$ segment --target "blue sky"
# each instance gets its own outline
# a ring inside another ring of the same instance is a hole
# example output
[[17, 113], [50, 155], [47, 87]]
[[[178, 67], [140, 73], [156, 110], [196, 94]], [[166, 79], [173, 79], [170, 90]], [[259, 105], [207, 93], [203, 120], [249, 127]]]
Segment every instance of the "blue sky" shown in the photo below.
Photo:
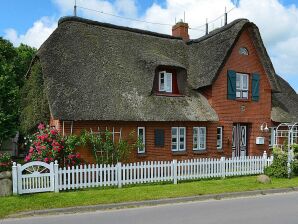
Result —
[[[149, 21], [173, 24], [175, 19], [182, 19], [184, 11], [186, 14], [186, 19], [193, 28], [204, 24], [206, 19], [212, 20], [222, 14], [225, 6], [229, 9], [236, 7], [228, 16], [230, 21], [237, 18], [246, 17], [256, 24], [259, 28], [268, 52], [270, 56], [276, 71], [290, 83], [298, 93], [298, 0], [186, 0], [77, 0], [78, 4], [85, 7], [100, 10], [109, 13]], [[0, 35], [14, 43], [16, 46], [22, 42], [38, 48], [42, 43], [51, 33], [56, 28], [58, 19], [63, 16], [72, 14], [74, 0], [1, 0], [0, 15]], [[101, 14], [79, 9], [78, 15], [86, 18], [128, 26], [151, 30], [163, 33], [170, 33], [171, 26], [159, 26], [123, 20], [113, 17], [105, 16]], [[192, 39], [203, 35], [204, 31], [198, 31], [193, 30], [189, 32]], [[222, 19], [210, 25], [211, 29], [216, 28], [221, 25]]]

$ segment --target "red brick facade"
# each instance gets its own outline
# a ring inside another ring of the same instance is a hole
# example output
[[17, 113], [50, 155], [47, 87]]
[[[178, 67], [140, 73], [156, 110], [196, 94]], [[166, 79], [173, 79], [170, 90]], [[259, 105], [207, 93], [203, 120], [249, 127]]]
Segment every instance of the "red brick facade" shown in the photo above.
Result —
[[[64, 122], [55, 120], [51, 120], [51, 125], [56, 126], [59, 130], [65, 134], [73, 133], [78, 135], [83, 129], [96, 131], [98, 127], [102, 130], [107, 128], [111, 131], [113, 127], [118, 132], [122, 127], [122, 138], [126, 138], [131, 131], [135, 131], [135, 138], [137, 131], [137, 127], [146, 127], [145, 134], [146, 142], [145, 146], [146, 150], [146, 154], [138, 154], [136, 149], [132, 152], [131, 161], [158, 160], [187, 159], [199, 157], [219, 157], [221, 156], [232, 157], [232, 130], [233, 124], [238, 123], [246, 124], [248, 127], [248, 151], [248, 155], [261, 155], [264, 151], [268, 149], [268, 133], [262, 133], [260, 130], [261, 123], [267, 122], [270, 127], [271, 121], [271, 88], [267, 77], [261, 63], [254, 45], [250, 36], [249, 30], [245, 30], [240, 36], [225, 64], [211, 87], [200, 90], [206, 97], [219, 116], [219, 122], [130, 122], [84, 121]], [[249, 94], [248, 100], [227, 100], [227, 70], [233, 70], [237, 72], [246, 73], [250, 75]], [[186, 152], [171, 152], [171, 127], [186, 127]], [[200, 152], [193, 151], [193, 127], [198, 127], [202, 126], [207, 128], [207, 150]], [[260, 74], [260, 97], [258, 102], [251, 101], [251, 73], [256, 73]], [[154, 140], [154, 130], [158, 128], [164, 129], [164, 147], [155, 147]], [[216, 142], [217, 138], [216, 133], [219, 126], [223, 126], [223, 148], [217, 151]], [[90, 162], [94, 162], [91, 150], [81, 148], [80, 151], [84, 159]], [[266, 137], [265, 145], [256, 145], [255, 141], [258, 136]], [[239, 47], [244, 47], [248, 49], [250, 55], [239, 55]]]

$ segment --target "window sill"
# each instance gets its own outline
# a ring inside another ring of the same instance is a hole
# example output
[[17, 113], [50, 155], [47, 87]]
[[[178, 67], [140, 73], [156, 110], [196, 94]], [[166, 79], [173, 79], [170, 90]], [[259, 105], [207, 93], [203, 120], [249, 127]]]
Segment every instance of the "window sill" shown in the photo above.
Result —
[[172, 154], [175, 155], [179, 156], [182, 155], [187, 155], [187, 152], [185, 151], [172, 151]]
[[175, 93], [164, 93], [160, 92], [155, 94], [156, 96], [160, 96], [175, 97], [184, 97], [184, 95]]
[[137, 153], [137, 156], [140, 157], [146, 157], [147, 156], [146, 152], [142, 153]]
[[193, 153], [196, 154], [206, 154], [207, 153], [207, 149], [203, 150], [193, 150]]
[[250, 102], [250, 100], [248, 99], [237, 99], [237, 98], [234, 100], [241, 102]]

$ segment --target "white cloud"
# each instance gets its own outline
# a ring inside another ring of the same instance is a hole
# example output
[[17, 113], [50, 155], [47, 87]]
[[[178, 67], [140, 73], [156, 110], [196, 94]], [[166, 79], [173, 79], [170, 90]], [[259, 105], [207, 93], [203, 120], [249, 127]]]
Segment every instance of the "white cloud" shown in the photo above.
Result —
[[39, 20], [35, 22], [34, 23], [32, 27], [27, 30], [25, 34], [19, 34], [16, 30], [11, 28], [4, 31], [5, 35], [3, 37], [9, 40], [16, 46], [17, 46], [21, 43], [23, 43], [34, 47], [39, 48], [41, 44], [45, 41], [54, 30], [56, 28], [57, 24], [56, 22], [51, 19], [47, 17], [44, 17]]
[[[186, 20], [192, 28], [198, 29], [190, 29], [190, 35], [192, 39], [204, 35], [206, 18], [210, 21], [223, 14], [225, 6], [228, 10], [235, 7], [236, 2], [238, 3], [236, 8], [229, 13], [228, 18], [229, 22], [237, 18], [247, 18], [253, 22], [258, 26], [270, 56], [277, 72], [283, 76], [288, 80], [293, 80], [298, 77], [298, 65], [297, 61], [298, 55], [297, 43], [298, 39], [298, 10], [296, 5], [286, 6], [282, 5], [279, 0], [242, 0], [238, 1], [232, 0], [167, 0], [162, 6], [155, 2], [150, 7], [146, 9], [143, 15], [138, 15], [136, 4], [136, 0], [116, 0], [112, 1], [104, 0], [77, 0], [77, 5], [83, 7], [101, 11], [110, 14], [118, 15], [158, 23], [170, 24], [169, 26], [165, 25], [156, 25], [117, 18], [112, 16], [80, 8], [78, 8], [78, 16], [100, 21], [143, 29], [170, 34], [172, 26], [177, 18], [177, 20], [183, 19], [185, 11]], [[46, 17], [35, 22], [31, 28], [24, 34], [18, 34], [16, 30], [12, 29], [6, 30], [6, 38], [10, 39], [16, 45], [22, 42], [37, 47], [45, 40], [56, 27], [57, 22], [49, 19]], [[52, 0], [60, 11], [61, 15], [73, 15], [73, 0]], [[215, 29], [223, 24], [223, 16], [209, 25], [209, 30]], [[298, 90], [298, 81], [295, 85], [296, 90]]]

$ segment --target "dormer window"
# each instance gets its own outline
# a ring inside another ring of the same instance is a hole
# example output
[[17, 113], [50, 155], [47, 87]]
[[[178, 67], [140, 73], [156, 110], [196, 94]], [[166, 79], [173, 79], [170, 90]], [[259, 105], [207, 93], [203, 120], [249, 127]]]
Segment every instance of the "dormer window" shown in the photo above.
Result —
[[159, 71], [159, 91], [162, 92], [172, 93], [172, 73], [169, 73], [165, 71], [161, 71], [160, 73]]

